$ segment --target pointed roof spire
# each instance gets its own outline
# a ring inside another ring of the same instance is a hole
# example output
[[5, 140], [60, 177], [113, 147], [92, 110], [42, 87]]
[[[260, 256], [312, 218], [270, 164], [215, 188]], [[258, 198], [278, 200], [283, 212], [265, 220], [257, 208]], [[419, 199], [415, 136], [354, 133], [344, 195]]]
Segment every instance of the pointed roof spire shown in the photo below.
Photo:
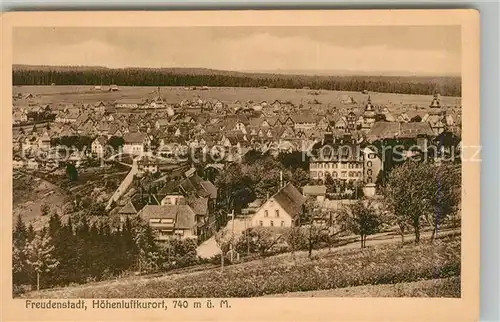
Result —
[[430, 105], [431, 108], [439, 108], [441, 107], [439, 99], [439, 94], [436, 92], [434, 95], [433, 99]]
[[365, 107], [365, 111], [374, 111], [374, 108], [371, 103], [371, 97], [369, 94], [367, 104]]

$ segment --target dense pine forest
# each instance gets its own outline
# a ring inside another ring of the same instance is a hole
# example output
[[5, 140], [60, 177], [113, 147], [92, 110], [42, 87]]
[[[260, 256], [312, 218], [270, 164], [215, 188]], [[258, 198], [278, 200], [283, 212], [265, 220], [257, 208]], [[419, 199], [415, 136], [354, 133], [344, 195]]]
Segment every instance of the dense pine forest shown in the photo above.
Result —
[[31, 225], [27, 226], [18, 216], [13, 234], [13, 277], [14, 293], [24, 292], [21, 286], [31, 285], [34, 289], [85, 283], [136, 273], [148, 273], [152, 271], [167, 271], [173, 269], [202, 263], [196, 254], [197, 242], [190, 240], [173, 240], [167, 243], [160, 244], [155, 242], [153, 231], [149, 225], [137, 219], [126, 220], [121, 229], [112, 231], [108, 224], [90, 224], [85, 217], [74, 223], [69, 219], [65, 224], [58, 215], [54, 213], [50, 215], [49, 225], [40, 231], [35, 231]]
[[199, 86], [222, 87], [258, 87], [281, 88], [303, 88], [345, 91], [361, 91], [365, 90], [377, 92], [430, 95], [437, 91], [444, 96], [461, 96], [461, 78], [457, 77], [364, 76], [318, 76], [248, 73], [212, 70], [207, 69], [171, 68], [154, 69], [150, 68], [135, 68], [111, 69], [100, 67], [70, 67], [30, 66], [14, 65], [13, 70], [13, 85], [104, 85], [115, 84], [121, 86]]

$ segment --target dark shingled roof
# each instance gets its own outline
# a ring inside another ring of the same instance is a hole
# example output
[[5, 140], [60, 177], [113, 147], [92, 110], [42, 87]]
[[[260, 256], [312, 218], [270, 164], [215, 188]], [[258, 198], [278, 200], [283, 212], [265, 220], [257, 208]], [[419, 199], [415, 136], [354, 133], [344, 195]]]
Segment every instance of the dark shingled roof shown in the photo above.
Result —
[[217, 188], [212, 182], [208, 181], [201, 181], [201, 184], [206, 191], [207, 192], [209, 193], [210, 197], [210, 198], [215, 199], [217, 198], [218, 189]]
[[290, 182], [284, 187], [277, 192], [273, 197], [278, 203], [290, 216], [294, 218], [300, 215], [301, 210], [302, 206], [306, 199]]
[[177, 212], [177, 216], [175, 224], [175, 228], [178, 229], [192, 229], [194, 228], [196, 224], [196, 220], [194, 211], [187, 205], [177, 205], [179, 206], [174, 206], [178, 208]]
[[313, 115], [311, 114], [301, 113], [303, 114], [296, 114], [291, 116], [291, 119], [296, 123], [316, 123], [316, 121]]
[[143, 220], [148, 221], [151, 219], [173, 219], [175, 220], [178, 209], [176, 208], [179, 206], [171, 205], [146, 205], [139, 213], [139, 215]]
[[134, 215], [137, 214], [137, 211], [133, 204], [129, 201], [126, 205], [119, 210], [118, 214]]
[[321, 195], [325, 195], [327, 190], [325, 185], [307, 185], [303, 187], [303, 191], [304, 195], [315, 195], [313, 196]]
[[188, 195], [195, 194], [199, 196], [200, 197], [207, 197], [209, 194], [204, 188], [201, 184], [202, 180], [199, 176], [195, 174], [183, 180], [179, 185], [182, 190], [183, 191]]
[[192, 198], [188, 199], [188, 204], [192, 209], [196, 215], [207, 215], [208, 213], [208, 198]]
[[146, 137], [146, 135], [142, 133], [135, 133], [129, 132], [131, 133], [126, 133], [123, 137], [125, 143], [143, 143]]
[[187, 205], [147, 205], [139, 212], [139, 216], [148, 223], [150, 219], [173, 219], [175, 223], [174, 225], [175, 229], [191, 229], [195, 227], [196, 222], [195, 218], [195, 214], [191, 207]]
[[412, 122], [408, 123], [388, 122], [376, 122], [370, 131], [366, 136], [371, 140], [399, 137], [400, 138], [415, 138], [420, 135], [434, 136], [433, 132], [430, 126], [427, 122]]

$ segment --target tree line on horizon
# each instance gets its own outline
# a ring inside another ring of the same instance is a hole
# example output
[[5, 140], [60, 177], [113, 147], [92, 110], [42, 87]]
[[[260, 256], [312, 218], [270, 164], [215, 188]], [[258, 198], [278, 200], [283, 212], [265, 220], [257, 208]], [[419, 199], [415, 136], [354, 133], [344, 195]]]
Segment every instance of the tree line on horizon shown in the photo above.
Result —
[[364, 76], [318, 76], [238, 73], [220, 72], [208, 70], [204, 71], [187, 69], [183, 71], [176, 69], [95, 69], [71, 70], [67, 69], [55, 70], [48, 70], [18, 69], [13, 71], [13, 85], [90, 85], [88, 86], [114, 84], [120, 86], [198, 86], [221, 87], [255, 87], [286, 88], [290, 89], [307, 87], [313, 90], [360, 91], [368, 91], [390, 93], [408, 94], [431, 95], [437, 92], [444, 96], [461, 96], [461, 78], [455, 77]]

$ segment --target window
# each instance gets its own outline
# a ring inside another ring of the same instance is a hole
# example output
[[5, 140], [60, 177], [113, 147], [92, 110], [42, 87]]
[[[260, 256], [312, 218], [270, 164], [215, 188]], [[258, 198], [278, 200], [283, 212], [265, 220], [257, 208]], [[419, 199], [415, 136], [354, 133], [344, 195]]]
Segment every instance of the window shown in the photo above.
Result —
[[325, 168], [329, 169], [330, 168], [330, 164], [328, 162], [326, 165], [325, 163]]
[[375, 154], [374, 153], [370, 153], [368, 156], [369, 159], [375, 159]]
[[352, 171], [349, 171], [348, 174], [349, 177], [352, 177]]
[[315, 163], [310, 163], [310, 169], [316, 168], [315, 167]]
[[280, 217], [279, 210], [277, 210], [279, 209], [275, 210], [275, 215], [278, 219]]
[[266, 217], [268, 217], [268, 210], [265, 210], [264, 215]]
[[333, 168], [337, 169], [338, 167], [339, 166], [335, 163], [334, 165], [333, 163]]
[[321, 171], [319, 171], [318, 174], [319, 177], [323, 177], [323, 172]]
[[367, 170], [367, 175], [372, 175], [372, 170], [370, 169]]
[[368, 167], [371, 167], [372, 165], [372, 161], [368, 161], [367, 164]]
[[263, 226], [263, 222], [261, 219], [259, 222], [259, 226]]
[[346, 177], [347, 172], [346, 171], [342, 171], [341, 176], [342, 177]]
[[367, 180], [368, 183], [372, 183], [372, 178], [370, 177], [368, 177]]
[[312, 177], [316, 177], [317, 176], [317, 172], [315, 171], [311, 171], [311, 175]]
[[344, 169], [346, 168], [346, 164], [342, 163], [344, 164], [341, 164], [341, 168]]
[[362, 172], [360, 170], [358, 173], [359, 178], [360, 177], [362, 176]]
[[281, 221], [281, 227], [284, 227], [285, 223], [284, 221]]
[[168, 230], [161, 230], [160, 233], [161, 236], [166, 236], [171, 235], [172, 232]]
[[337, 172], [332, 172], [332, 177], [337, 178], [338, 176]]
[[272, 219], [270, 222], [270, 226], [273, 227], [274, 225], [274, 223]]
[[319, 168], [323, 168], [323, 164], [321, 162], [319, 165]]

